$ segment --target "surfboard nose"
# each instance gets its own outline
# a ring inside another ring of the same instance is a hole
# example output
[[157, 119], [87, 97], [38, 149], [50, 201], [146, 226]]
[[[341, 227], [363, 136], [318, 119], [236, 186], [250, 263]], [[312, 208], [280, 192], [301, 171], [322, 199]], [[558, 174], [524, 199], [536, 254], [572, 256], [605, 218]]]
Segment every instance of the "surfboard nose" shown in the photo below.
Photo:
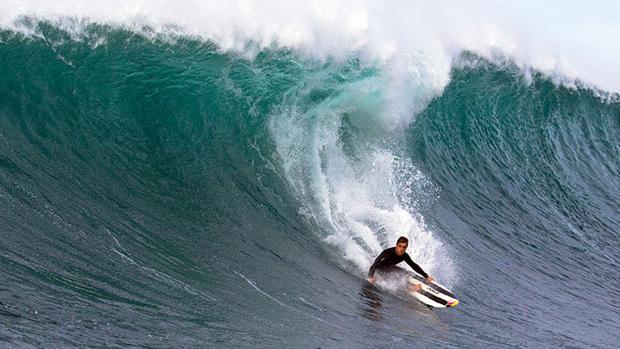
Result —
[[453, 307], [459, 304], [459, 301], [457, 300], [452, 300], [454, 301], [449, 301], [447, 305], [447, 307]]

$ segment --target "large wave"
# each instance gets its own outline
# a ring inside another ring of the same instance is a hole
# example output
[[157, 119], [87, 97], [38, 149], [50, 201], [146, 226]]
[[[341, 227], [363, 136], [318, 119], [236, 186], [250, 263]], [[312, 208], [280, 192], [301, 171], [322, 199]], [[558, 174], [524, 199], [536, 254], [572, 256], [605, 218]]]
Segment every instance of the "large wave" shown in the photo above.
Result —
[[[0, 320], [6, 326], [0, 340], [13, 345], [114, 346], [274, 346], [303, 345], [375, 347], [388, 343], [454, 347], [555, 346], [613, 347], [618, 305], [606, 303], [618, 293], [603, 280], [615, 280], [618, 260], [618, 137], [620, 122], [613, 74], [602, 77], [595, 72], [609, 70], [604, 57], [572, 55], [563, 42], [550, 41], [553, 29], [532, 36], [519, 15], [481, 2], [471, 6], [408, 4], [396, 9], [372, 2], [262, 5], [245, 2], [184, 4], [139, 2], [128, 7], [109, 1], [90, 6], [69, 2], [52, 5], [13, 1], [2, 14], [0, 85], [0, 171], [1, 261]], [[411, 237], [413, 258], [459, 294], [462, 312], [434, 313], [364, 284], [363, 276], [374, 255], [401, 235]], [[598, 50], [605, 50], [604, 40], [590, 43]], [[444, 23], [460, 23], [454, 31]]]

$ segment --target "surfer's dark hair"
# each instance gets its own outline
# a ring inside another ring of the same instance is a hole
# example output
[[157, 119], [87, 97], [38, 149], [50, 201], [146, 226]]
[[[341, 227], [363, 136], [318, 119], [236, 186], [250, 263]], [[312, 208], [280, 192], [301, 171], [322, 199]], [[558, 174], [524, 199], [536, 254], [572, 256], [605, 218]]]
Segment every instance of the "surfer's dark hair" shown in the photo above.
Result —
[[402, 236], [398, 238], [397, 243], [398, 244], [403, 242], [408, 244], [409, 240], [406, 237]]

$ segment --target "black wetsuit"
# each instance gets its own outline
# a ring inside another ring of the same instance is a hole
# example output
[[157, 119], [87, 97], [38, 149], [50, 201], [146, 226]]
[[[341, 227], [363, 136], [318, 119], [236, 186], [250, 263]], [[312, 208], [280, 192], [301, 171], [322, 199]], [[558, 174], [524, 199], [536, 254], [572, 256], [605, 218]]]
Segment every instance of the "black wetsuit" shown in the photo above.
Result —
[[421, 267], [416, 264], [410, 257], [407, 253], [405, 253], [399, 257], [395, 251], [395, 247], [390, 248], [386, 249], [377, 257], [372, 265], [369, 270], [368, 277], [373, 277], [376, 269], [377, 270], [388, 273], [396, 272], [398, 273], [407, 272], [401, 268], [395, 265], [403, 261], [404, 261], [415, 271], [421, 275], [426, 279], [429, 275], [423, 271]]

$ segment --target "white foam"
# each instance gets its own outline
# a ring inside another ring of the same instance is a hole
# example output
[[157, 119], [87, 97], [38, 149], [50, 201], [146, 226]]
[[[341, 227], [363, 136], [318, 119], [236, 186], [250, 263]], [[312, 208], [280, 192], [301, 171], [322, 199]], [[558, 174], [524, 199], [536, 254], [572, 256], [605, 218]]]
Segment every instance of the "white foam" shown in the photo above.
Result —
[[519, 65], [562, 77], [566, 81], [578, 79], [610, 92], [620, 92], [620, 46], [616, 40], [620, 35], [620, 3], [606, 0], [583, 3], [552, 1], [540, 2], [532, 0], [495, 1], [485, 0], [435, 2], [419, 0], [385, 2], [381, 0], [353, 1], [349, 0], [279, 1], [269, 0], [203, 1], [136, 0], [129, 2], [118, 0], [106, 0], [91, 2], [76, 0], [45, 1], [39, 0], [0, 0], [0, 26], [15, 28], [17, 19], [24, 14], [63, 23], [72, 31], [80, 31], [80, 25], [61, 18], [73, 17], [97, 22], [124, 26], [138, 30], [146, 25], [158, 32], [180, 32], [214, 41], [224, 50], [246, 51], [249, 40], [260, 48], [276, 44], [297, 49], [313, 57], [347, 57], [353, 52], [358, 52], [369, 59], [397, 66], [399, 72], [404, 70], [423, 79], [428, 79], [439, 88], [446, 85], [451, 62], [462, 50], [470, 50], [488, 58], [501, 54], [512, 59]]

